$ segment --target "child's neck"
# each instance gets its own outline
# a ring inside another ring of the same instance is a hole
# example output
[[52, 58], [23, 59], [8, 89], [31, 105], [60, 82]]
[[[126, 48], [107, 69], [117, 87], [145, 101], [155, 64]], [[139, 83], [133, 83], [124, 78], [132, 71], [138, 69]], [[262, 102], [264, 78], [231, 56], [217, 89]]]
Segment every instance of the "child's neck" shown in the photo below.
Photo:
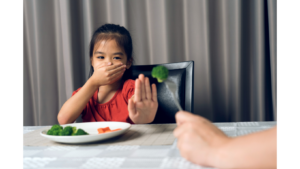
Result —
[[99, 88], [99, 92], [107, 92], [116, 91], [120, 88], [122, 84], [122, 80], [120, 80], [112, 84], [101, 86]]
[[117, 91], [121, 86], [122, 84], [122, 80], [118, 81], [114, 83], [109, 85], [101, 86], [99, 87], [98, 96], [98, 100], [97, 98], [98, 103], [103, 104], [101, 103], [105, 103], [111, 100]]

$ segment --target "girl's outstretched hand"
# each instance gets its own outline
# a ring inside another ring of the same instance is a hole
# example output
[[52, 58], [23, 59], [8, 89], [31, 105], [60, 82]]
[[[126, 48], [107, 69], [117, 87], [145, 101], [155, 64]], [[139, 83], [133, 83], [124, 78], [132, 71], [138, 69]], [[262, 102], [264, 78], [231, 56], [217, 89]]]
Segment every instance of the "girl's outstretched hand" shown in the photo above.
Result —
[[126, 69], [126, 65], [121, 64], [123, 63], [112, 65], [112, 63], [110, 62], [106, 62], [95, 66], [94, 68], [94, 72], [91, 78], [92, 79], [94, 84], [98, 86], [111, 84], [115, 82], [120, 79], [123, 75]]
[[150, 89], [150, 85], [149, 78], [145, 78], [143, 74], [140, 74], [138, 79], [136, 79], [135, 84], [135, 94], [129, 99], [128, 106], [129, 116], [132, 121], [136, 124], [139, 124], [150, 123], [154, 120], [157, 110], [158, 106], [156, 85], [152, 83], [152, 90]]

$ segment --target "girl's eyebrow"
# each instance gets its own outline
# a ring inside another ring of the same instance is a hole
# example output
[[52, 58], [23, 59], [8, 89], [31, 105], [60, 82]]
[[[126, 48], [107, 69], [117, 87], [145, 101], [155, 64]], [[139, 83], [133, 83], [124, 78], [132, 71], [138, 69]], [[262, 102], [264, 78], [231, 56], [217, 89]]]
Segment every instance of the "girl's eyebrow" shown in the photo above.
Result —
[[125, 55], [121, 52], [115, 52], [117, 53], [113, 53], [113, 55]]
[[98, 53], [101, 54], [106, 54], [104, 52], [96, 51], [95, 50], [94, 54]]
[[[125, 55], [121, 52], [115, 52], [117, 53], [113, 53], [113, 55]], [[95, 54], [98, 54], [96, 53], [101, 54], [106, 54], [103, 52], [99, 51], [95, 51], [94, 55]]]

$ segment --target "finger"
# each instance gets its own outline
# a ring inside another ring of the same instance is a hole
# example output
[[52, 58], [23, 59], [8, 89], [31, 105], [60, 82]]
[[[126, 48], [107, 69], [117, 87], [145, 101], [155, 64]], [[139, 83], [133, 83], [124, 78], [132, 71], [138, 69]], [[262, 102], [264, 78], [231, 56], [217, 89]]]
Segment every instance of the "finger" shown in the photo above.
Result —
[[186, 128], [185, 130], [186, 126], [184, 125], [180, 125], [182, 126], [178, 126], [174, 129], [173, 133], [174, 137], [178, 138], [179, 139], [181, 135], [185, 132], [186, 132]]
[[123, 70], [120, 71], [108, 76], [110, 80], [111, 81], [115, 81], [113, 80], [118, 79], [123, 76], [123, 75], [125, 71], [121, 71]]
[[134, 115], [136, 111], [135, 110], [135, 105], [133, 99], [134, 98], [130, 98], [128, 102], [128, 110], [130, 115]]
[[106, 70], [110, 72], [115, 70], [124, 69], [126, 68], [126, 65], [124, 65], [121, 63], [113, 65], [108, 65], [107, 69]]
[[130, 99], [132, 99], [135, 104], [135, 99], [133, 94]]
[[152, 100], [155, 102], [157, 102], [157, 92], [156, 85], [154, 84], [152, 84]]
[[106, 62], [101, 62], [97, 64], [96, 63], [95, 68], [99, 68], [103, 67], [108, 66], [108, 63]]
[[121, 67], [119, 67], [117, 68], [107, 72], [107, 77], [111, 77], [111, 78], [115, 76], [123, 75], [126, 69], [127, 68]]
[[146, 77], [145, 80], [145, 85], [146, 95], [146, 99], [151, 100], [152, 99], [151, 96], [151, 92], [149, 78]]
[[135, 97], [135, 102], [137, 102], [141, 101], [141, 84], [139, 79], [136, 79], [135, 84], [135, 95], [134, 99]]
[[182, 149], [182, 139], [178, 138], [177, 139], [177, 147], [180, 152], [180, 153], [182, 157], [182, 152], [183, 154], [181, 147]]
[[144, 100], [145, 100], [146, 96], [145, 87], [145, 82], [144, 75], [142, 74], [139, 75], [139, 79], [141, 82], [141, 99]]
[[181, 125], [181, 124], [189, 121], [193, 121], [194, 120], [196, 115], [193, 115], [192, 113], [184, 111], [180, 111], [176, 113], [175, 116], [176, 121], [177, 125]]
[[123, 65], [125, 66], [118, 67], [112, 70], [109, 70], [108, 73], [108, 77], [115, 75], [113, 74], [124, 73], [126, 69], [125, 67], [127, 66]]

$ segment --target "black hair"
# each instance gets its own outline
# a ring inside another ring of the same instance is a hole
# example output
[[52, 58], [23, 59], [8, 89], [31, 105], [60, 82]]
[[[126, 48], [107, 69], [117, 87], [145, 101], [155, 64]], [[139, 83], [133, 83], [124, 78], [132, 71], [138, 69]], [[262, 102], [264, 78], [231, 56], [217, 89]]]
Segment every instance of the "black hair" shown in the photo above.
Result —
[[[131, 36], [128, 30], [124, 27], [119, 25], [113, 24], [105, 24], [100, 27], [94, 32], [90, 43], [90, 47], [89, 54], [90, 60], [92, 59], [94, 50], [94, 47], [96, 43], [102, 40], [115, 40], [119, 47], [123, 48], [127, 56], [127, 63], [129, 60], [132, 64], [133, 63], [133, 59], [132, 54], [133, 49]], [[131, 77], [132, 71], [132, 65], [130, 68], [126, 70], [122, 78], [124, 80], [128, 79]], [[89, 76], [90, 77], [91, 77], [94, 71], [94, 70], [91, 64], [91, 66]]]

